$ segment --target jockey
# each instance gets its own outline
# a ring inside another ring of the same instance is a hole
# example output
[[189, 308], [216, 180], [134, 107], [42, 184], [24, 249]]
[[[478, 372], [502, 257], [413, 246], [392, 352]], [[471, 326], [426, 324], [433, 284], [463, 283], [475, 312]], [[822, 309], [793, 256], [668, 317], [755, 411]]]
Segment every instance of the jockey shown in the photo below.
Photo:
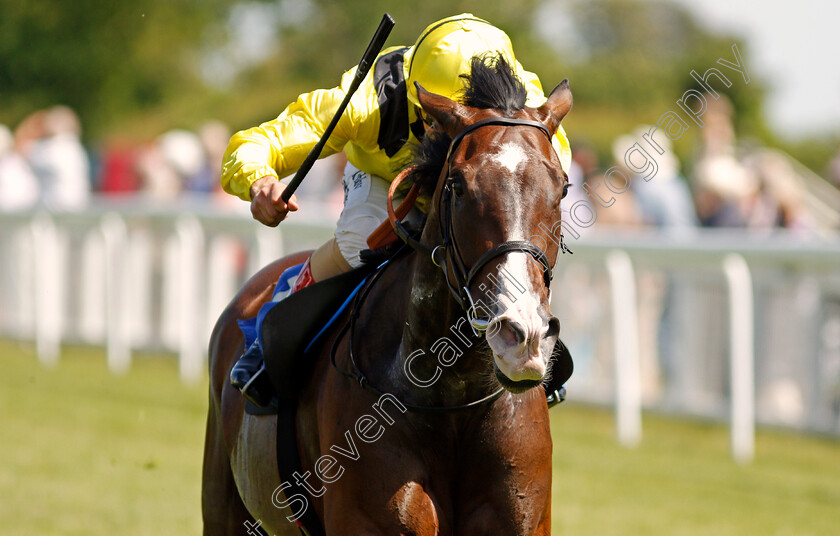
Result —
[[[361, 266], [360, 252], [367, 248], [366, 238], [387, 216], [386, 200], [390, 181], [396, 176], [399, 166], [411, 158], [411, 148], [422, 140], [425, 128], [414, 81], [433, 93], [457, 99], [463, 86], [460, 75], [469, 73], [470, 59], [477, 54], [499, 53], [507, 60], [527, 89], [527, 106], [537, 107], [547, 101], [537, 75], [526, 70], [516, 61], [509, 37], [500, 29], [470, 14], [461, 14], [438, 21], [427, 27], [412, 47], [390, 47], [379, 55], [372, 68], [353, 97], [322, 152], [321, 157], [344, 151], [348, 160], [343, 177], [345, 200], [334, 237], [315, 251], [301, 269], [292, 291]], [[280, 198], [285, 186], [279, 179], [295, 173], [323, 133], [353, 81], [356, 68], [344, 74], [338, 87], [302, 94], [275, 119], [233, 135], [224, 157], [221, 182], [225, 191], [251, 203], [252, 216], [265, 225], [276, 226], [299, 207], [294, 195], [287, 204]], [[270, 397], [258, 339], [232, 368], [230, 382], [256, 405], [267, 405]], [[569, 170], [572, 153], [565, 132], [559, 127], [552, 142], [564, 169]]]

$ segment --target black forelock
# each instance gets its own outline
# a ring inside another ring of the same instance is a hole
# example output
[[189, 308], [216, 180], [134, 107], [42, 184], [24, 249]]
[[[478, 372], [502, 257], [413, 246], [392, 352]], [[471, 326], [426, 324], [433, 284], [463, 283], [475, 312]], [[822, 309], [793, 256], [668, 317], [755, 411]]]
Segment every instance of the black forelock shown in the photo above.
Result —
[[[500, 53], [488, 53], [472, 57], [470, 61], [470, 74], [459, 75], [465, 82], [465, 86], [461, 93], [457, 96], [457, 100], [470, 107], [484, 109], [496, 109], [508, 115], [525, 107], [527, 92], [524, 84], [516, 75], [512, 67]], [[446, 134], [434, 131], [424, 137], [422, 143], [414, 147], [411, 165], [416, 166], [412, 175], [416, 183], [420, 183], [423, 191], [429, 193], [433, 191], [444, 164], [450, 141]]]
[[466, 105], [474, 108], [491, 109], [496, 109], [509, 115], [513, 112], [524, 109], [527, 97], [527, 91], [524, 84], [516, 75], [513, 68], [501, 53], [494, 52], [472, 57], [470, 61], [470, 73], [460, 76], [466, 82], [460, 100]]

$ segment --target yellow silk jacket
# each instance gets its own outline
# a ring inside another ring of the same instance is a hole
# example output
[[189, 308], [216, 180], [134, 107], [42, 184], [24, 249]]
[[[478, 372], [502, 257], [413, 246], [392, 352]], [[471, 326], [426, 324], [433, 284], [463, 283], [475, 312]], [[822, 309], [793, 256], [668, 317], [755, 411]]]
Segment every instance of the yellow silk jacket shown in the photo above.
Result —
[[[423, 132], [414, 107], [408, 100], [403, 59], [411, 54], [413, 47], [391, 47], [380, 54], [372, 68], [353, 97], [324, 148], [321, 158], [344, 150], [349, 162], [361, 170], [391, 181], [411, 156], [411, 149]], [[343, 74], [340, 85], [331, 89], [320, 89], [301, 95], [275, 119], [235, 134], [232, 138], [224, 156], [221, 180], [224, 190], [249, 202], [251, 184], [264, 176], [285, 177], [295, 172], [318, 141], [346, 95], [355, 75], [356, 67]], [[527, 71], [516, 61], [517, 74], [528, 90], [527, 106], [539, 107], [546, 99], [538, 77]], [[564, 129], [560, 127], [554, 137], [553, 144], [564, 170], [568, 170], [571, 163], [571, 151]]]

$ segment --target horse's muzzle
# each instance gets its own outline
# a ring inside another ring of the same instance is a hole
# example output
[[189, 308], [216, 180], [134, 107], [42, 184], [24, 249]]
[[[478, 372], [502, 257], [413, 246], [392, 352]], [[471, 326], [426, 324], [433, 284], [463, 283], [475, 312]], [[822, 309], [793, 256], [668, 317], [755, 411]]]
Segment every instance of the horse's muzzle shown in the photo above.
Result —
[[559, 333], [559, 321], [552, 316], [547, 322], [524, 322], [511, 316], [505, 315], [492, 319], [487, 331], [487, 340], [494, 354], [494, 366], [496, 377], [505, 388], [513, 392], [522, 392], [539, 384], [545, 376], [548, 363]]

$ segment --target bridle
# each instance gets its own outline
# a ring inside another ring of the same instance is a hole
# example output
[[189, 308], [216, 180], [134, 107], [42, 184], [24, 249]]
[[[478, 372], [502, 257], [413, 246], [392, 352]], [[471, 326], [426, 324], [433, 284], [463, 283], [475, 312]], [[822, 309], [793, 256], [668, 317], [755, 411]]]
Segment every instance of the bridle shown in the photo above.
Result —
[[[465, 136], [481, 127], [493, 125], [514, 126], [524, 126], [538, 129], [545, 134], [550, 143], [552, 136], [547, 127], [540, 122], [532, 120], [498, 117], [490, 117], [475, 122], [462, 129], [451, 141], [447, 153], [445, 163], [438, 181], [443, 180], [442, 190], [438, 199], [437, 211], [442, 237], [442, 243], [430, 248], [411, 236], [394, 213], [391, 202], [388, 203], [389, 218], [396, 234], [404, 242], [424, 256], [428, 256], [433, 264], [442, 270], [451, 294], [465, 312], [468, 320], [475, 334], [480, 337], [488, 327], [489, 320], [479, 316], [475, 301], [472, 296], [469, 289], [482, 269], [494, 259], [511, 252], [520, 252], [528, 254], [542, 266], [546, 288], [550, 285], [552, 278], [552, 268], [544, 251], [527, 240], [506, 241], [493, 247], [483, 254], [468, 268], [454, 235], [453, 229], [452, 206], [454, 197], [453, 188], [454, 181], [451, 172], [453, 154]], [[409, 169], [392, 182], [389, 199], [393, 197], [393, 192], [403, 177], [408, 175]], [[565, 246], [561, 244], [561, 250], [567, 252]]]
[[[412, 168], [405, 170], [393, 181], [389, 190], [387, 207], [390, 221], [397, 236], [405, 243], [394, 256], [398, 256], [407, 245], [430, 259], [432, 263], [443, 271], [451, 294], [465, 312], [476, 337], [482, 337], [490, 321], [479, 317], [469, 287], [483, 268], [492, 260], [510, 252], [522, 252], [531, 255], [543, 268], [545, 285], [549, 287], [552, 277], [552, 268], [544, 252], [529, 241], [509, 241], [496, 245], [479, 257], [471, 268], [467, 267], [454, 236], [452, 215], [453, 183], [451, 172], [452, 155], [464, 137], [479, 128], [490, 125], [525, 126], [540, 129], [551, 141], [552, 135], [542, 123], [531, 120], [494, 117], [477, 121], [460, 131], [450, 143], [444, 167], [437, 182], [445, 177], [437, 205], [439, 222], [443, 238], [441, 243], [433, 247], [426, 246], [413, 237], [403, 225], [397, 215], [392, 202], [397, 187], [404, 178], [410, 176]], [[362, 285], [353, 299], [353, 306], [348, 320], [333, 342], [330, 354], [330, 361], [333, 368], [343, 375], [356, 381], [365, 389], [381, 396], [386, 393], [372, 385], [360, 368], [356, 358], [355, 327], [363, 302], [389, 263], [385, 261]], [[496, 400], [506, 391], [503, 387], [480, 399], [454, 406], [423, 406], [401, 402], [407, 409], [425, 412], [444, 412], [468, 410]], [[336, 362], [339, 345], [346, 334], [349, 338], [347, 350], [353, 371], [343, 370]], [[413, 200], [419, 192], [419, 186], [415, 184], [406, 197]], [[561, 239], [561, 251], [568, 251]]]

